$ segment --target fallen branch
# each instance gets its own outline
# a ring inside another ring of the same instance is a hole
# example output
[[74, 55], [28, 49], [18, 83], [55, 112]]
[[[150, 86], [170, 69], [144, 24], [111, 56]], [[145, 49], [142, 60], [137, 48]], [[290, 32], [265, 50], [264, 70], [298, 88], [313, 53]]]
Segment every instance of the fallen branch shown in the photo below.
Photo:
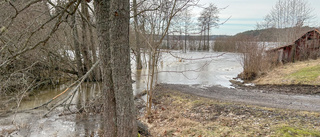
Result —
[[[76, 81], [74, 82], [65, 89], [64, 91], [57, 95], [47, 102], [39, 106], [33, 108], [30, 110], [35, 109], [37, 109], [41, 107], [44, 107], [44, 105], [47, 109], [47, 105], [51, 103], [51, 102], [59, 97], [65, 93], [73, 86], [77, 83], [79, 84], [75, 87], [76, 88], [72, 90], [72, 94], [73, 93], [77, 90], [75, 89], [78, 89], [81, 84], [92, 71], [97, 65], [98, 63], [99, 65], [100, 60], [98, 60], [86, 74]], [[68, 98], [69, 100], [69, 97]]]
[[[52, 107], [43, 117], [45, 117], [52, 111], [59, 106], [67, 102], [70, 98], [74, 96], [77, 90], [85, 80], [88, 76], [94, 69], [99, 63], [100, 61], [99, 59], [90, 69], [88, 72], [77, 81], [76, 82], [80, 81], [79, 82], [77, 85], [65, 99], [64, 97], [64, 100], [60, 103]], [[57, 95], [56, 97], [53, 98], [55, 99], [57, 98], [57, 96], [59, 97], [61, 93], [60, 92], [59, 96]]]

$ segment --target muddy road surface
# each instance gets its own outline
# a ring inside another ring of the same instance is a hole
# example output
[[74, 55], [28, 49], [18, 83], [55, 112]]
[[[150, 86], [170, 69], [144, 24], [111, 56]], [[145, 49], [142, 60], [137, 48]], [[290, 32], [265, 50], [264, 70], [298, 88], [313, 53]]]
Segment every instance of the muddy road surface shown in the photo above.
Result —
[[198, 85], [187, 85], [165, 84], [161, 84], [157, 86], [159, 88], [163, 87], [168, 89], [180, 91], [186, 93], [204, 97], [225, 101], [235, 102], [266, 107], [271, 107], [275, 108], [288, 109], [308, 111], [315, 111], [320, 112], [320, 95], [314, 95], [292, 94], [272, 92], [267, 92], [263, 90], [253, 90], [234, 88], [227, 88], [219, 86], [202, 87]]

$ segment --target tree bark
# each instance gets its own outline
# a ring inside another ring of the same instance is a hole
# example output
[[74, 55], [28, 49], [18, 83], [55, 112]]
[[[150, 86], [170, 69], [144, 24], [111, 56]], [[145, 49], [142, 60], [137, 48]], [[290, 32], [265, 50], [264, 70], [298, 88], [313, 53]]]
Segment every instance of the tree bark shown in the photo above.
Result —
[[[103, 82], [104, 88], [108, 89], [109, 86], [109, 92], [106, 93], [106, 103], [113, 103], [111, 104], [105, 104], [107, 110], [105, 110], [106, 118], [107, 123], [106, 136], [115, 137], [132, 137], [137, 136], [137, 132], [135, 110], [133, 99], [133, 95], [131, 79], [130, 58], [129, 35], [129, 16], [130, 18], [129, 0], [95, 0], [97, 23], [100, 45], [106, 49], [101, 49], [100, 53], [105, 55], [101, 55], [103, 63], [102, 65], [110, 64], [109, 63], [111, 60], [111, 75], [106, 72], [110, 72], [107, 66], [102, 66], [103, 70]], [[111, 80], [112, 85], [108, 85], [108, 80]], [[110, 56], [108, 56], [109, 52], [108, 49], [110, 49]]]
[[110, 42], [110, 33], [109, 31], [110, 27], [109, 20], [110, 4], [110, 0], [95, 0], [94, 3], [96, 13], [97, 29], [99, 44], [99, 53], [101, 60], [102, 82], [103, 87], [102, 88], [104, 96], [104, 121], [107, 126], [104, 127], [104, 132], [106, 136], [115, 137], [116, 137], [117, 133], [116, 120], [116, 103], [115, 96], [112, 79], [111, 61]]
[[[86, 21], [82, 15], [82, 40], [81, 49], [84, 61], [84, 71], [86, 72], [91, 68], [92, 64], [92, 62], [90, 58], [88, 42], [87, 29], [88, 26]], [[82, 0], [81, 3], [81, 13], [84, 15], [88, 14], [88, 8], [86, 4], [86, 1]], [[89, 80], [92, 80], [92, 76], [93, 75], [89, 76]]]
[[140, 48], [140, 37], [138, 31], [139, 23], [138, 25], [137, 9], [137, 4], [136, 0], [133, 0], [133, 4], [134, 18], [134, 27], [135, 31], [136, 45], [136, 69], [138, 70], [142, 69], [141, 53]]
[[130, 0], [111, 0], [110, 11], [110, 24], [110, 41], [112, 72], [112, 76], [115, 94], [116, 101], [117, 131], [117, 137], [132, 137], [137, 136], [136, 118], [135, 113], [135, 108], [133, 100], [132, 82], [131, 75], [130, 58], [129, 35], [129, 30], [130, 8]]
[[[149, 62], [153, 64], [149, 67], [149, 71], [151, 68], [151, 74], [149, 78], [150, 80], [150, 90], [148, 91], [149, 93], [148, 92], [149, 98], [148, 96], [147, 112], [147, 116], [150, 116], [151, 114], [152, 103], [153, 95], [153, 82], [155, 73], [156, 63], [156, 56], [157, 52], [156, 49], [151, 51], [153, 54], [152, 53], [152, 57], [150, 57], [150, 59], [151, 61]], [[149, 72], [150, 74], [150, 71]]]
[[111, 25], [110, 28], [111, 36], [110, 42], [112, 61], [111, 60], [112, 68], [112, 75], [115, 93], [116, 103], [117, 125], [117, 137], [132, 137], [137, 136], [135, 109], [133, 100], [132, 81], [131, 77], [130, 60], [129, 34], [130, 4], [130, 0], [112, 0], [110, 11], [114, 11], [110, 13], [111, 22], [110, 20]]
[[[89, 27], [90, 42], [91, 46], [93, 63], [97, 62], [98, 59], [97, 54], [97, 50], [95, 40], [96, 40], [93, 35], [93, 32], [92, 27]], [[93, 72], [94, 76], [94, 79], [97, 81], [101, 81], [100, 70], [98, 66]]]

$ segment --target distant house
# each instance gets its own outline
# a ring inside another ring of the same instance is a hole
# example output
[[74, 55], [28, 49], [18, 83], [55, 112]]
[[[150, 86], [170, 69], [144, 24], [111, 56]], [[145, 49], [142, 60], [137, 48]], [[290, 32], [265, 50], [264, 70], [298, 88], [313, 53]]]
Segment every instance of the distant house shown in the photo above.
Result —
[[290, 62], [294, 62], [298, 60], [305, 60], [309, 58], [317, 59], [315, 58], [319, 57], [320, 53], [319, 46], [320, 48], [320, 31], [316, 29], [309, 31], [303, 35], [291, 44], [283, 46], [273, 49], [269, 50], [268, 53], [273, 53], [273, 57], [275, 55], [277, 55], [278, 60], [283, 63]]

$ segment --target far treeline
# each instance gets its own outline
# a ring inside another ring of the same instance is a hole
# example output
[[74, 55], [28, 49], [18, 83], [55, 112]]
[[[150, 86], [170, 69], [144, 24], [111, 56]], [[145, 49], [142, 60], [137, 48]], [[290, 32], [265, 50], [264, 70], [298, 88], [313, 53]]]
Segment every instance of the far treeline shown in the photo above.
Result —
[[[320, 27], [312, 25], [319, 23], [314, 21], [315, 16], [309, 2], [305, 0], [279, 0], [272, 8], [270, 12], [265, 16], [263, 21], [257, 23], [257, 30], [249, 31], [241, 33], [231, 37], [218, 38], [215, 42], [214, 49], [215, 51], [228, 52], [238, 52], [241, 54], [241, 58], [243, 67], [243, 72], [238, 76], [241, 78], [247, 80], [252, 80], [271, 69], [278, 65], [283, 63], [280, 58], [284, 55], [281, 51], [273, 52], [266, 52], [266, 51], [274, 48], [291, 44], [304, 34], [314, 28], [307, 26], [313, 26], [316, 28]], [[314, 45], [319, 47], [320, 45]]]
[[[288, 32], [292, 32], [295, 31], [295, 28], [265, 28], [267, 29], [251, 30], [239, 33], [233, 36], [223, 36], [215, 38], [215, 41], [213, 50], [219, 52], [241, 52], [241, 45], [239, 45], [240, 40], [241, 41], [245, 41], [249, 40], [254, 42], [258, 42], [273, 43], [272, 46], [284, 46], [287, 42], [280, 42], [279, 39], [284, 39]], [[288, 43], [292, 42], [296, 39], [297, 39], [301, 36], [308, 31], [309, 31], [317, 28], [306, 26], [300, 28], [298, 33], [297, 31], [294, 39], [293, 37], [291, 42], [288, 39]], [[267, 47], [267, 46], [264, 48], [273, 48], [271, 47]], [[274, 44], [278, 42], [278, 45]]]
[[313, 11], [314, 10], [310, 7], [311, 3], [306, 0], [278, 0], [269, 13], [265, 16], [263, 21], [258, 22], [256, 26], [257, 30], [248, 31], [234, 35], [236, 36], [221, 38], [216, 40], [214, 51], [242, 52], [237, 49], [244, 49], [239, 46], [239, 42], [249, 41], [254, 42], [273, 42], [279, 45], [275, 46], [281, 46], [285, 45], [290, 44], [303, 34], [310, 30], [314, 28], [308, 26], [320, 27], [312, 24], [319, 24], [314, 19], [315, 17]]
[[[282, 56], [279, 52], [269, 52], [273, 49], [275, 49], [278, 47], [285, 46], [292, 43], [303, 35], [307, 32], [318, 28], [306, 27], [300, 27], [298, 32], [296, 29], [298, 28], [270, 28], [258, 30], [253, 30], [244, 32], [231, 36], [219, 37], [215, 39], [213, 50], [219, 52], [232, 52], [239, 53], [243, 69], [242, 73], [237, 76], [240, 78], [246, 80], [253, 80], [262, 75], [266, 72], [283, 63], [279, 57]], [[293, 34], [291, 33], [295, 34], [290, 36], [289, 38], [288, 34]]]
[[262, 75], [266, 72], [281, 64], [285, 63], [287, 62], [282, 62], [281, 56], [279, 51], [277, 52], [271, 52], [272, 49], [276, 49], [278, 47], [285, 46], [293, 43], [307, 32], [311, 30], [317, 29], [317, 28], [305, 26], [298, 29], [293, 27], [291, 28], [270, 28], [258, 30], [254, 30], [248, 31], [231, 36], [220, 37], [215, 39], [213, 50], [219, 52], [231, 52], [240, 53], [240, 56], [243, 68], [243, 71], [238, 77], [245, 80], [253, 80]]

